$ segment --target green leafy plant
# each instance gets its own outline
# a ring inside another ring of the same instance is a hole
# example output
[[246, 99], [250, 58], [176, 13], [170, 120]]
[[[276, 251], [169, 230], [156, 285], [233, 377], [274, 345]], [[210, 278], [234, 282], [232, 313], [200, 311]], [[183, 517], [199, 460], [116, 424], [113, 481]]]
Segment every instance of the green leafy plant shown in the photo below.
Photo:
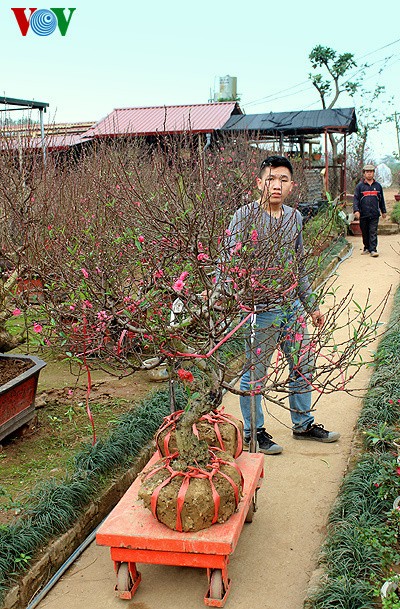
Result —
[[382, 597], [382, 609], [400, 609], [400, 600], [399, 596], [396, 591], [391, 590], [383, 599]]
[[400, 201], [396, 201], [391, 212], [390, 218], [392, 222], [399, 224], [400, 224]]
[[397, 436], [398, 432], [393, 428], [387, 425], [385, 421], [377, 426], [372, 427], [363, 431], [366, 446], [375, 450], [382, 452], [388, 451], [391, 448], [393, 448], [393, 442]]
[[16, 565], [25, 565], [29, 563], [32, 557], [23, 553], [20, 553], [20, 555], [14, 559], [16, 560], [14, 561]]

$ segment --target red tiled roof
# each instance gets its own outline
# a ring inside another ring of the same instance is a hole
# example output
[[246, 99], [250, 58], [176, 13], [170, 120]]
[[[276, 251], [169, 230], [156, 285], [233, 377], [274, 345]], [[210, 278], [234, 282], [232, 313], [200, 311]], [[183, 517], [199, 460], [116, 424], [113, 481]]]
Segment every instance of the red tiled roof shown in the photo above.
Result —
[[172, 133], [181, 133], [189, 131], [193, 133], [209, 132], [220, 129], [233, 114], [243, 114], [236, 101], [215, 103], [169, 106], [127, 108], [114, 109], [110, 114], [100, 121], [85, 133], [85, 137], [110, 137], [122, 135], [152, 135]]

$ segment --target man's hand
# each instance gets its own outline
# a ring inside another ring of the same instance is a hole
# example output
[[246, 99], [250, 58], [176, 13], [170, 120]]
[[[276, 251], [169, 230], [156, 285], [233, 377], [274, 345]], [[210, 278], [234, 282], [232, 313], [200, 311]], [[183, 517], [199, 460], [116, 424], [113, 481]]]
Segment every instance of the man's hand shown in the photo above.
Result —
[[316, 327], [321, 328], [323, 325], [325, 321], [324, 316], [319, 310], [317, 310], [312, 313], [311, 312], [311, 317], [313, 325]]
[[360, 213], [361, 212], [357, 211], [355, 212], [354, 213], [354, 220], [358, 221], [360, 218]]
[[382, 213], [382, 218], [385, 219], [387, 215], [386, 213]]

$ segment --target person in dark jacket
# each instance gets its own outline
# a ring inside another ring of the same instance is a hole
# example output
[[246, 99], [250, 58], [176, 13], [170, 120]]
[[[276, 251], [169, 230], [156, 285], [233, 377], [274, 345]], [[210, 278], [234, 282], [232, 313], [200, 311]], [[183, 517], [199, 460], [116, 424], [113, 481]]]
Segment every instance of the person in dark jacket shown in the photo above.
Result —
[[379, 255], [377, 251], [377, 235], [379, 219], [381, 212], [384, 219], [386, 216], [386, 209], [383, 191], [381, 184], [376, 181], [374, 177], [375, 168], [374, 165], [368, 164], [363, 167], [363, 178], [357, 185], [355, 190], [353, 203], [354, 219], [359, 220], [361, 229], [364, 248], [362, 254], [370, 254], [373, 258]]

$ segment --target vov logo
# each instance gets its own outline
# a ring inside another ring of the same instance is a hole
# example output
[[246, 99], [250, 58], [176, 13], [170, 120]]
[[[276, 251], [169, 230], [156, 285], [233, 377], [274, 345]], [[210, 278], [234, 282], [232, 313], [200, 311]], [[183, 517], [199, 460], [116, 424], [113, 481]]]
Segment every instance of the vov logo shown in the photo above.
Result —
[[[56, 30], [57, 26], [62, 36], [66, 35], [73, 14], [76, 8], [53, 8], [47, 9], [27, 8], [11, 8], [15, 16], [22, 35], [26, 36], [30, 27], [33, 32], [39, 36], [49, 36]], [[69, 10], [69, 14], [68, 19], [64, 13], [65, 10]], [[26, 13], [28, 9], [30, 13], [28, 17]]]

